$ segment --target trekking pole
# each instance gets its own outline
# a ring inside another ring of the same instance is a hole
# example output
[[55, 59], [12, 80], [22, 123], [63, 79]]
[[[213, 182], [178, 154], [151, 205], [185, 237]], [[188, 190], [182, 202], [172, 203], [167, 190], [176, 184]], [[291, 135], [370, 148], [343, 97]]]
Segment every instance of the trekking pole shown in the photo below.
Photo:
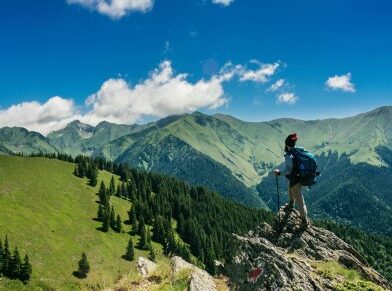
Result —
[[279, 176], [275, 175], [276, 179], [277, 195], [277, 202], [278, 208], [277, 207], [278, 216], [278, 220], [280, 224], [280, 217], [279, 213], [280, 209], [280, 199], [279, 186], [278, 177]]

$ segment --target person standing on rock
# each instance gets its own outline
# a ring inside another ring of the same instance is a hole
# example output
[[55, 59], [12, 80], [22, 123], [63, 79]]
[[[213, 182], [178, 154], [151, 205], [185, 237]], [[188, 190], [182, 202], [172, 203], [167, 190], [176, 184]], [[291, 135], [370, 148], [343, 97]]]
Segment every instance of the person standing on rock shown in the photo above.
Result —
[[[285, 140], [285, 153], [284, 157], [285, 161], [285, 165], [284, 174], [289, 181], [289, 203], [284, 206], [284, 209], [291, 211], [296, 203], [302, 220], [302, 227], [306, 228], [308, 226], [307, 209], [303, 196], [302, 191], [302, 185], [300, 181], [298, 173], [297, 164], [295, 160], [295, 156], [292, 150], [295, 148], [298, 137], [296, 133], [294, 133], [287, 136]], [[280, 176], [282, 172], [278, 169], [274, 170], [275, 175]]]

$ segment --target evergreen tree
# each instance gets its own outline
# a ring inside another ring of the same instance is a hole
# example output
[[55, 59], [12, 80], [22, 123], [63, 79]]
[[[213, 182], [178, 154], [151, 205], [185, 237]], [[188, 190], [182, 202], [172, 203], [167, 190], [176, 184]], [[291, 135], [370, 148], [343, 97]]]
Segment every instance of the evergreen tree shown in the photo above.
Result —
[[90, 266], [88, 261], [87, 258], [86, 254], [83, 251], [82, 257], [78, 264], [79, 268], [78, 269], [77, 274], [79, 278], [86, 278], [88, 273], [90, 272]]
[[89, 173], [89, 185], [95, 187], [97, 185], [98, 179], [98, 169], [95, 164], [93, 164], [90, 166]]
[[30, 263], [29, 264], [29, 259], [27, 253], [24, 259], [23, 264], [22, 263], [20, 271], [20, 275], [19, 277], [22, 282], [27, 283], [30, 279], [32, 272], [32, 267]]
[[100, 222], [104, 221], [105, 217], [105, 213], [104, 208], [101, 203], [100, 205], [99, 203], [99, 206], [97, 216], [98, 221], [102, 221]]
[[139, 244], [140, 249], [145, 250], [147, 246], [147, 233], [145, 225], [142, 229], [140, 236], [141, 234], [141, 236]]
[[135, 235], [138, 231], [138, 225], [136, 217], [136, 213], [131, 208], [132, 215], [131, 213], [131, 217], [132, 233]]
[[115, 232], [116, 230], [116, 218], [115, 213], [113, 205], [110, 212], [110, 226]]
[[151, 234], [150, 227], [147, 227], [146, 232], [146, 239], [147, 245], [151, 245]]
[[115, 182], [114, 178], [112, 175], [110, 183], [109, 190], [110, 195], [114, 195], [116, 191]]
[[124, 199], [125, 198], [129, 195], [127, 195], [127, 190], [124, 182], [122, 182], [121, 187], [121, 195]]
[[102, 231], [104, 232], [108, 232], [110, 227], [110, 217], [108, 213], [106, 211], [106, 213], [102, 222]]
[[125, 259], [129, 261], [133, 261], [134, 259], [134, 248], [132, 238], [130, 238], [126, 251], [126, 254], [124, 256]]
[[3, 244], [1, 238], [0, 239], [0, 277], [1, 277], [3, 272], [3, 268], [4, 252]]
[[119, 233], [123, 232], [122, 231], [122, 221], [120, 215], [117, 215], [116, 224], [116, 231]]
[[10, 249], [9, 248], [8, 236], [6, 236], [4, 244], [4, 250], [3, 265], [3, 269], [2, 273], [7, 277], [10, 277], [11, 273], [11, 262], [12, 258]]
[[156, 262], [156, 257], [154, 249], [152, 246], [153, 245], [150, 245], [150, 249], [149, 258], [151, 261]]
[[104, 205], [106, 204], [107, 197], [106, 196], [106, 187], [104, 181], [101, 181], [100, 186], [99, 192], [98, 193], [100, 201], [101, 204]]
[[142, 232], [145, 227], [144, 219], [142, 215], [141, 217], [138, 224], [138, 229], [137, 234], [141, 235]]
[[122, 196], [121, 195], [121, 189], [120, 185], [117, 185], [117, 189], [115, 195], [118, 197]]
[[16, 279], [19, 277], [21, 268], [21, 260], [19, 252], [16, 246], [11, 260], [10, 267], [10, 273], [9, 275], [11, 279]]

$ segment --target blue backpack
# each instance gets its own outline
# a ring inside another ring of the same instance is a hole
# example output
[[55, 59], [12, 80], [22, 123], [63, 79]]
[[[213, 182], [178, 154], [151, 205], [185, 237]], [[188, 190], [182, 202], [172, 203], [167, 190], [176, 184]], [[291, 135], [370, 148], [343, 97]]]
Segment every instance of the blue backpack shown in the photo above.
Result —
[[316, 178], [319, 174], [316, 157], [311, 153], [299, 147], [294, 147], [290, 152], [293, 154], [300, 183], [305, 186], [310, 186], [316, 184]]

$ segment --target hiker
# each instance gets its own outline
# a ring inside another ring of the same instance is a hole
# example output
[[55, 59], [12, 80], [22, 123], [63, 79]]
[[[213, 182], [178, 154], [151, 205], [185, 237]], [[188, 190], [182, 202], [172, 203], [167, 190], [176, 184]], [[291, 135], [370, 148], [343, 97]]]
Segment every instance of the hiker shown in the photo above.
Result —
[[[294, 206], [294, 202], [296, 202], [302, 221], [302, 226], [307, 227], [308, 223], [307, 214], [307, 210], [302, 193], [302, 185], [299, 177], [297, 164], [295, 160], [295, 156], [293, 150], [295, 147], [298, 137], [296, 133], [288, 135], [285, 141], [285, 156], [284, 154], [285, 162], [285, 167], [284, 174], [289, 181], [289, 202], [284, 206], [284, 210], [292, 210]], [[276, 176], [280, 176], [281, 172], [278, 168], [274, 172]]]

